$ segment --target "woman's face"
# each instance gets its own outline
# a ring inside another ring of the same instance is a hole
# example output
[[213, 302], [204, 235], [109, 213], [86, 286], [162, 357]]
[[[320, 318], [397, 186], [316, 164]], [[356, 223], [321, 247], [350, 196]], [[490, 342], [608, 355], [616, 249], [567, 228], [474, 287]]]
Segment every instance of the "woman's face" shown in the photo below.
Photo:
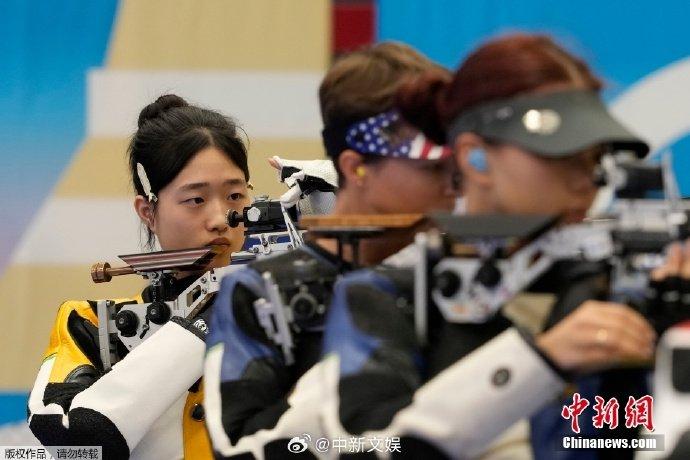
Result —
[[456, 169], [453, 158], [443, 160], [384, 159], [376, 163], [365, 166], [369, 177], [366, 186], [361, 188], [361, 199], [365, 202], [372, 213], [381, 214], [404, 213], [426, 213], [433, 210], [440, 210], [449, 211], [453, 209], [457, 193], [453, 185], [453, 181]]
[[578, 222], [583, 219], [595, 196], [597, 189], [593, 181], [595, 168], [598, 164], [601, 156], [601, 149], [595, 148], [587, 150], [566, 158], [548, 158], [530, 153], [518, 147], [510, 145], [502, 145], [487, 148], [488, 174], [490, 178], [490, 194], [495, 206], [495, 211], [505, 213], [546, 214], [563, 214], [563, 220], [569, 223]]
[[157, 237], [162, 250], [173, 250], [200, 247], [212, 244], [225, 248], [210, 265], [215, 267], [227, 265], [230, 260], [230, 254], [241, 249], [244, 243], [243, 226], [231, 228], [226, 224], [226, 214], [230, 208], [241, 213], [243, 207], [249, 204], [247, 185], [242, 171], [228, 157], [215, 147], [209, 147], [197, 153], [172, 181], [159, 192], [155, 213], [149, 227]]

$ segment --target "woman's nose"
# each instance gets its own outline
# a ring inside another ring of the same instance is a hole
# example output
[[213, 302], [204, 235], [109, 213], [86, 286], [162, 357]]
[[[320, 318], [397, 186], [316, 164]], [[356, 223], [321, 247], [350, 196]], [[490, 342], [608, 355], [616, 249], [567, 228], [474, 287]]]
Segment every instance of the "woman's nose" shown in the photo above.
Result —
[[596, 152], [587, 152], [587, 154], [576, 157], [568, 169], [571, 175], [572, 188], [581, 193], [590, 192], [595, 193], [598, 187], [597, 174], [596, 175], [597, 168], [600, 163], [600, 155], [596, 154]]
[[227, 220], [227, 216], [228, 206], [223, 203], [218, 203], [213, 206], [211, 206], [209, 211], [211, 215], [208, 217], [207, 226], [209, 231], [217, 232], [222, 233], [226, 231], [229, 227]]
[[585, 168], [573, 168], [569, 180], [569, 188], [579, 194], [592, 194], [596, 192], [597, 188], [594, 168], [589, 167]]

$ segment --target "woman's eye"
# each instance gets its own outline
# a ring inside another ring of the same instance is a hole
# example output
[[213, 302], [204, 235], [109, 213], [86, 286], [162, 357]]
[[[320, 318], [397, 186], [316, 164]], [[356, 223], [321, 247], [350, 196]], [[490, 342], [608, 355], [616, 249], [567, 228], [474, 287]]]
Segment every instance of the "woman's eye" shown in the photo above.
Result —
[[183, 203], [189, 204], [193, 204], [198, 205], [203, 203], [204, 201], [204, 199], [200, 197], [194, 197], [183, 201]]
[[243, 198], [245, 196], [241, 193], [233, 193], [229, 195], [229, 198], [234, 201], [237, 201]]

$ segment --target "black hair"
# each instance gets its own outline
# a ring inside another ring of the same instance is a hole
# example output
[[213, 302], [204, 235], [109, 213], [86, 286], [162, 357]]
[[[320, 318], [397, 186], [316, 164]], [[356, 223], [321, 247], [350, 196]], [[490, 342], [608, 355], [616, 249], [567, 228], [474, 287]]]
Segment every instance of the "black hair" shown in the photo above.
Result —
[[[137, 162], [143, 166], [151, 186], [151, 191], [155, 194], [169, 184], [198, 152], [209, 147], [215, 147], [227, 156], [244, 174], [245, 180], [249, 182], [249, 173], [246, 146], [237, 132], [241, 130], [234, 120], [215, 111], [188, 104], [183, 98], [173, 94], [162, 95], [154, 102], [143, 108], [138, 119], [138, 129], [132, 138], [128, 148], [129, 165], [133, 184], [136, 194], [147, 196], [137, 173]], [[151, 247], [153, 240], [153, 234], [149, 228], [147, 244]]]

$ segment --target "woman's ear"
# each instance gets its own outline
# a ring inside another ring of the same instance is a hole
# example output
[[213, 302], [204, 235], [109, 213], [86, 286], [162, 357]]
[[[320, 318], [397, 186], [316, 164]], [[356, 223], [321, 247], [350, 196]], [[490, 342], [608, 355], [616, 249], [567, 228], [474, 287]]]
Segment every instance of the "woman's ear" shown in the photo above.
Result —
[[143, 223], [152, 231], [154, 231], [154, 212], [152, 204], [148, 200], [147, 198], [141, 195], [137, 195], [134, 201], [134, 205], [135, 211], [140, 218]]
[[473, 184], [484, 188], [490, 186], [492, 182], [488, 154], [485, 144], [480, 137], [472, 133], [462, 133], [456, 138], [455, 145], [455, 149], [457, 165], [461, 172], [463, 183], [468, 185]]
[[347, 185], [354, 185], [359, 187], [363, 186], [366, 178], [367, 172], [366, 166], [364, 164], [364, 160], [362, 155], [352, 150], [349, 149], [342, 152], [338, 157], [338, 165]]

